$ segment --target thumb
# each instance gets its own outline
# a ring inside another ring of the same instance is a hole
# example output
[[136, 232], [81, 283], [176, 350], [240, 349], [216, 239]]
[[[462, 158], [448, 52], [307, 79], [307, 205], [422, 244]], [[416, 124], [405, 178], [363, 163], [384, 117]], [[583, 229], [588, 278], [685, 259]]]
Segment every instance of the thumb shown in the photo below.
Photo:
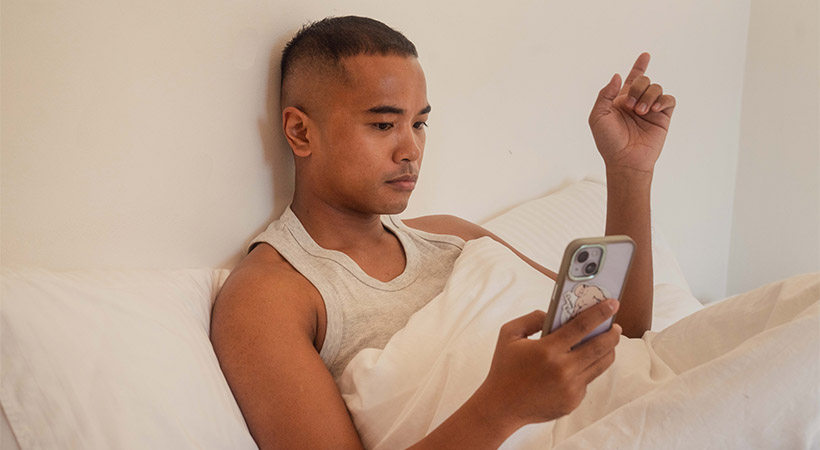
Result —
[[542, 330], [544, 322], [546, 318], [546, 313], [540, 310], [536, 310], [528, 314], [512, 320], [504, 324], [501, 328], [499, 335], [499, 341], [503, 341], [507, 342], [525, 338], [537, 332]]
[[620, 91], [621, 83], [620, 75], [616, 73], [605, 87], [600, 90], [590, 115], [590, 122], [593, 122], [594, 119], [607, 112], [611, 109], [612, 103]]

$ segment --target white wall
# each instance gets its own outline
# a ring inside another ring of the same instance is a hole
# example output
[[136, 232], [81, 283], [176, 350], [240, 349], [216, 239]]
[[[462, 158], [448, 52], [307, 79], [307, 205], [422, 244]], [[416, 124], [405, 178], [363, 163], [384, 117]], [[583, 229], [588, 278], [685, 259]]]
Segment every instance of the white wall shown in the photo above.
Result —
[[777, 2], [753, 0], [751, 6], [750, 25], [743, 97], [741, 134], [728, 275], [728, 294], [739, 293], [768, 282], [799, 273], [820, 271], [820, 31], [820, 4], [815, 0], [784, 0]]
[[680, 100], [669, 137], [657, 169], [653, 201], [655, 218], [676, 252], [696, 296], [708, 300], [724, 296], [736, 168], [749, 0], [666, 2], [631, 0], [620, 2], [510, 2], [424, 1], [399, 3], [356, 0], [330, 2], [238, 1], [79, 2], [2, 0], [2, 224], [2, 264], [59, 268], [233, 266], [243, 245], [286, 206], [292, 187], [291, 163], [279, 131], [271, 124], [267, 105], [278, 100], [266, 85], [279, 82], [274, 69], [280, 48], [303, 22], [329, 15], [358, 14], [376, 17], [406, 33], [418, 46], [427, 76], [432, 112], [422, 180], [407, 215], [448, 212], [481, 222], [524, 200], [537, 197], [587, 173], [604, 173], [585, 122], [598, 89], [617, 71], [624, 75], [637, 55], [646, 49], [654, 55], [649, 74]]

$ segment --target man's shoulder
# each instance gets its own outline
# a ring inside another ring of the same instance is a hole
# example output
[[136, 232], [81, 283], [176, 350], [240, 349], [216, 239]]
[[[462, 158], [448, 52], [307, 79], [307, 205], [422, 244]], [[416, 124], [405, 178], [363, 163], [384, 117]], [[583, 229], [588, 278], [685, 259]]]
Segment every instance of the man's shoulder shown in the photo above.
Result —
[[276, 249], [269, 245], [264, 243], [260, 243], [253, 248], [240, 262], [231, 273], [231, 277], [240, 277], [248, 281], [256, 280], [262, 286], [271, 282], [279, 284], [282, 283], [293, 283], [300, 284], [299, 281], [305, 279]]
[[246, 310], [275, 310], [290, 309], [301, 310], [312, 314], [315, 297], [319, 295], [314, 286], [292, 266], [271, 245], [261, 244], [255, 247], [237, 266], [230, 274], [218, 296], [216, 302], [230, 308], [240, 308]]
[[453, 235], [467, 241], [490, 235], [483, 227], [466, 220], [453, 215], [429, 215], [410, 219], [403, 219], [404, 224], [412, 228], [429, 233], [440, 234]]

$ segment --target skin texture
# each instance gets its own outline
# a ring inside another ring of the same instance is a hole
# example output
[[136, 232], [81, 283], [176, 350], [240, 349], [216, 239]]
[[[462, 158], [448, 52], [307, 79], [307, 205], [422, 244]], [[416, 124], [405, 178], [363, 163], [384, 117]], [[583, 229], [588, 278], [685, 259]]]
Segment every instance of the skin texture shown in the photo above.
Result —
[[[641, 54], [622, 87], [618, 74], [602, 89], [590, 115], [590, 126], [607, 168], [609, 191], [607, 233], [629, 234], [639, 245], [623, 301], [606, 300], [584, 311], [562, 329], [536, 340], [526, 338], [540, 330], [546, 313], [537, 310], [502, 326], [490, 370], [483, 384], [461, 408], [413, 448], [496, 448], [513, 432], [526, 424], [553, 420], [574, 410], [584, 397], [587, 385], [613, 363], [621, 326], [616, 324], [611, 330], [573, 349], [575, 344], [620, 308], [618, 320], [635, 337], [647, 330], [651, 321], [652, 283], [649, 223], [649, 190], [654, 163], [660, 153], [675, 101], [643, 76], [650, 56]], [[405, 255], [396, 237], [382, 226], [379, 215], [402, 212], [408, 203], [424, 154], [426, 121], [430, 110], [423, 71], [415, 57], [363, 55], [343, 59], [344, 77], [308, 71], [284, 84], [281, 126], [295, 157], [296, 187], [292, 209], [314, 240], [322, 247], [346, 253], [369, 275], [386, 282], [404, 271]], [[259, 448], [362, 448], [359, 438], [333, 379], [319, 357], [327, 323], [323, 301], [317, 290], [269, 245], [260, 244], [232, 272], [219, 295], [212, 314], [211, 337], [219, 363]], [[476, 224], [451, 216], [429, 216], [405, 221], [408, 226], [427, 231], [457, 235], [467, 240], [488, 236], [508, 245]], [[553, 280], [556, 275], [517, 252], [527, 262]], [[635, 108], [646, 103], [647, 111]]]
[[650, 59], [649, 53], [643, 53], [637, 59], [622, 86], [619, 74], [614, 75], [608, 84], [600, 91], [589, 117], [589, 124], [599, 152], [606, 163], [608, 193], [606, 235], [626, 234], [636, 242], [636, 249], [629, 277], [623, 291], [621, 308], [617, 320], [623, 326], [624, 334], [630, 337], [639, 337], [651, 327], [653, 288], [653, 275], [651, 247], [650, 208], [650, 195], [654, 166], [659, 156], [669, 128], [676, 101], [673, 96], [664, 94], [661, 86], [653, 83], [645, 75]]

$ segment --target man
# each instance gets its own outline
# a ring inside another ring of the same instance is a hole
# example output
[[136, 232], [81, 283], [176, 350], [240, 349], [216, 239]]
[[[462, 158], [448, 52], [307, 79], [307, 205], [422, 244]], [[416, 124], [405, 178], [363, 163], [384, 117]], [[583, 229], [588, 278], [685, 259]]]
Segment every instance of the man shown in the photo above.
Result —
[[[325, 19], [302, 29], [283, 51], [281, 97], [283, 131], [295, 157], [296, 185], [291, 207], [255, 240], [248, 255], [232, 273], [219, 295], [212, 316], [212, 340], [221, 366], [256, 442], [263, 448], [361, 448], [360, 440], [335, 383], [350, 358], [363, 347], [382, 347], [415, 311], [440, 292], [465, 241], [487, 236], [507, 244], [479, 226], [451, 216], [432, 216], [403, 221], [385, 216], [403, 211], [415, 186], [424, 151], [426, 121], [431, 110], [426, 94], [426, 82], [412, 42], [378, 21], [357, 17]], [[586, 386], [612, 363], [620, 333], [639, 338], [650, 326], [652, 310], [652, 271], [649, 217], [649, 195], [654, 165], [663, 144], [676, 101], [644, 75], [650, 55], [640, 55], [623, 86], [617, 73], [601, 91], [590, 115], [590, 126], [607, 168], [608, 190], [607, 234], [627, 234], [636, 241], [638, 250], [621, 304], [609, 299], [585, 311], [559, 331], [535, 341], [526, 338], [540, 330], [546, 314], [540, 310], [511, 321], [501, 328], [493, 362], [485, 382], [458, 411], [414, 447], [421, 448], [496, 448], [511, 434], [525, 424], [553, 420], [572, 411], [584, 396]], [[570, 351], [572, 346], [620, 308], [618, 323], [608, 332]], [[556, 275], [515, 251], [528, 263], [554, 280]]]

